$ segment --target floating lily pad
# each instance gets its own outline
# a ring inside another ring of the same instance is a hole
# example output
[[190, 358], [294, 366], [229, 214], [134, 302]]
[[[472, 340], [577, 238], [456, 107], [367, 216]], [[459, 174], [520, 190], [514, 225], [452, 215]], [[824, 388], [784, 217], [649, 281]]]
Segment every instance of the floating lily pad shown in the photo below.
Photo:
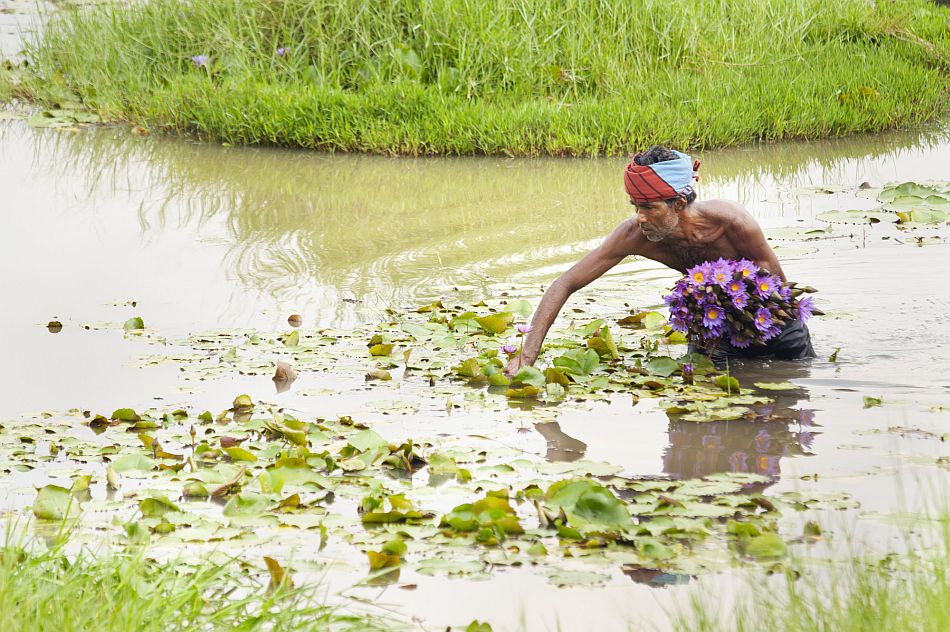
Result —
[[820, 213], [815, 217], [820, 220], [832, 223], [847, 224], [895, 223], [899, 219], [896, 213], [887, 211], [875, 210], [851, 210], [843, 211], [833, 210]]

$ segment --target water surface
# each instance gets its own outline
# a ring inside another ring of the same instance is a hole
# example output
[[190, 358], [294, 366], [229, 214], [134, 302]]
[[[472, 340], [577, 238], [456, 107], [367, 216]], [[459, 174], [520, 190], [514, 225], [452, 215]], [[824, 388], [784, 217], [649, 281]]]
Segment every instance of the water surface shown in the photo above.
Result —
[[[943, 280], [950, 267], [950, 244], [916, 246], [915, 237], [885, 226], [851, 226], [820, 242], [773, 241], [788, 276], [817, 287], [826, 317], [813, 321], [812, 332], [819, 359], [806, 363], [757, 363], [732, 367], [740, 380], [792, 381], [802, 388], [780, 395], [758, 423], [739, 421], [698, 424], [671, 420], [653, 402], [597, 404], [535, 419], [523, 414], [425, 412], [396, 416], [381, 413], [369, 391], [314, 398], [328, 378], [304, 374], [289, 392], [275, 396], [271, 381], [248, 377], [185, 385], [172, 365], [137, 368], [137, 358], [154, 350], [94, 325], [138, 316], [169, 338], [220, 327], [285, 328], [288, 314], [301, 313], [306, 327], [342, 327], [384, 319], [386, 307], [420, 305], [441, 297], [469, 300], [509, 293], [536, 302], [544, 287], [631, 214], [620, 183], [624, 160], [413, 159], [319, 154], [264, 148], [237, 148], [131, 135], [125, 127], [75, 132], [35, 131], [16, 121], [0, 123], [0, 180], [4, 220], [0, 240], [4, 331], [0, 419], [42, 410], [140, 408], [155, 404], [222, 408], [240, 391], [312, 414], [354, 414], [383, 432], [498, 434], [507, 446], [556, 460], [587, 458], [617, 463], [630, 475], [697, 476], [722, 471], [751, 471], [772, 476], [775, 490], [811, 488], [848, 492], [867, 514], [921, 508], [934, 490], [946, 490], [947, 472], [933, 465], [950, 451], [947, 441], [950, 397], [950, 295]], [[824, 226], [814, 216], [826, 209], [870, 208], [874, 201], [855, 195], [858, 184], [949, 178], [950, 146], [946, 133], [892, 134], [816, 143], [785, 143], [701, 154], [700, 196], [740, 200], [765, 228]], [[488, 582], [419, 578], [417, 591], [386, 590], [379, 598], [436, 626], [489, 618], [497, 631], [516, 628], [613, 629], [623, 622], [666, 623], [664, 611], [684, 588], [651, 589], [650, 578], [618, 576], [605, 589], [558, 589], [524, 569], [498, 573]], [[562, 318], [571, 318], [570, 307], [595, 302], [618, 310], [654, 307], [677, 273], [634, 257], [572, 298]], [[874, 521], [867, 536], [883, 548], [900, 533]], [[9, 487], [0, 496], [10, 508], [22, 497]], [[885, 406], [864, 409], [863, 396], [883, 397]], [[56, 335], [44, 327], [54, 317], [65, 325]], [[947, 227], [924, 234], [950, 236]], [[17, 481], [21, 492], [35, 481]], [[826, 359], [840, 347], [837, 363]]]

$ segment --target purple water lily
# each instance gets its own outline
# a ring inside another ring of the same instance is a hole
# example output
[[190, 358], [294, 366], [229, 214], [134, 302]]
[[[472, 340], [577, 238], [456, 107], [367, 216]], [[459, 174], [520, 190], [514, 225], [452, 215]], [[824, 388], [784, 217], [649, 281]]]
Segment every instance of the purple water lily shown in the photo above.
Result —
[[725, 321], [725, 314], [721, 307], [709, 305], [704, 309], [702, 322], [704, 326], [712, 332], [718, 333]]
[[501, 350], [507, 355], [512, 355], [516, 353], [519, 348], [515, 345], [511, 344], [507, 344], [503, 346], [502, 345]]
[[280, 58], [284, 58], [289, 52], [289, 48], [285, 47], [279, 47], [276, 52], [277, 56]]
[[520, 324], [516, 326], [516, 330], [522, 334], [526, 334], [532, 331], [533, 327], [529, 324]]
[[685, 334], [693, 340], [706, 343], [724, 339], [737, 348], [747, 348], [754, 344], [763, 344], [781, 334], [789, 314], [797, 314], [803, 320], [807, 319], [815, 308], [809, 296], [796, 301], [790, 285], [746, 259], [735, 261], [720, 258], [715, 261], [702, 263], [688, 269], [685, 276], [676, 283], [664, 300], [669, 312], [669, 325], [672, 330]]
[[769, 297], [777, 288], [781, 286], [781, 282], [777, 277], [770, 275], [763, 275], [765, 276], [760, 276], [755, 279], [755, 292], [760, 298], [765, 299]]
[[757, 329], [762, 332], [766, 332], [773, 324], [771, 311], [767, 308], [763, 307], [758, 309], [755, 313], [754, 318], [754, 324]]
[[735, 262], [733, 267], [736, 274], [741, 278], [749, 278], [753, 277], [758, 273], [759, 269], [752, 261], [745, 259], [740, 259]]
[[210, 59], [208, 55], [199, 54], [191, 57], [191, 61], [198, 67], [206, 67], [210, 65]]
[[687, 270], [687, 277], [692, 285], [697, 286], [702, 286], [710, 282], [712, 274], [712, 268], [711, 263], [705, 262]]
[[809, 296], [805, 296], [798, 300], [797, 311], [797, 318], [803, 323], [807, 321], [813, 314], [814, 305], [813, 298]]
[[724, 287], [727, 294], [734, 297], [738, 295], [746, 293], [746, 284], [742, 279], [735, 279], [728, 280]]
[[722, 288], [726, 288], [727, 284], [732, 280], [734, 273], [733, 265], [730, 261], [721, 258], [710, 265], [710, 282], [715, 284]]
[[730, 332], [728, 339], [730, 344], [734, 347], [741, 349], [748, 348], [753, 343], [753, 338], [747, 335], [743, 332], [736, 333]]

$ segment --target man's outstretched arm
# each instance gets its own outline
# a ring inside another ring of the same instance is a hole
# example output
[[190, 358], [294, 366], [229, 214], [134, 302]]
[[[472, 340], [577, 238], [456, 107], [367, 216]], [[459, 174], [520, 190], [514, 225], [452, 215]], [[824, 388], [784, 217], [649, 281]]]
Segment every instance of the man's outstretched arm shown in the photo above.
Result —
[[522, 352], [511, 360], [505, 370], [509, 375], [513, 375], [524, 366], [532, 365], [536, 359], [547, 333], [569, 296], [601, 276], [630, 254], [637, 254], [637, 243], [642, 238], [636, 220], [627, 220], [615, 229], [605, 241], [552, 283], [543, 296], [531, 320], [531, 330], [524, 339]]

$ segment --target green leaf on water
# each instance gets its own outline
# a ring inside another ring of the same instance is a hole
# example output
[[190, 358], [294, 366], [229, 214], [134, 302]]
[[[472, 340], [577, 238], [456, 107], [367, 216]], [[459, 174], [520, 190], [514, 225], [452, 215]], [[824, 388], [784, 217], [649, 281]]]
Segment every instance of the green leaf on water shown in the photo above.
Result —
[[232, 518], [245, 518], [258, 516], [264, 513], [269, 506], [269, 502], [265, 496], [254, 492], [246, 491], [233, 495], [223, 509], [223, 515]]
[[508, 386], [511, 384], [511, 380], [501, 371], [498, 371], [488, 376], [488, 383], [493, 386]]
[[820, 213], [815, 217], [820, 220], [832, 223], [851, 224], [893, 223], [898, 221], [897, 213], [878, 210], [855, 210], [841, 211], [833, 210]]
[[714, 384], [721, 389], [731, 395], [734, 394], [739, 394], [740, 390], [740, 383], [736, 378], [726, 375], [722, 375], [715, 378]]
[[505, 394], [507, 398], [522, 399], [536, 398], [540, 394], [541, 389], [537, 387], [528, 385], [518, 388], [511, 388], [507, 389]]
[[443, 517], [439, 527], [448, 528], [461, 532], [468, 532], [488, 530], [493, 534], [480, 540], [489, 544], [497, 535], [516, 534], [523, 533], [523, 529], [516, 514], [507, 499], [489, 495], [475, 502], [459, 505]]
[[636, 329], [659, 330], [663, 328], [667, 323], [667, 319], [662, 313], [655, 311], [644, 311], [623, 318], [617, 321], [618, 325]]
[[564, 369], [568, 372], [577, 375], [588, 375], [596, 369], [600, 361], [598, 353], [592, 349], [585, 349], [577, 348], [570, 350], [553, 360], [555, 367], [559, 367]]
[[370, 429], [366, 429], [349, 438], [348, 443], [359, 452], [365, 452], [369, 450], [375, 450], [383, 448], [388, 448], [388, 442], [376, 432]]
[[783, 390], [793, 390], [801, 388], [794, 384], [789, 382], [754, 382], [754, 387], [764, 390], [782, 391]]
[[452, 369], [458, 376], [472, 379], [484, 377], [477, 358], [469, 358], [458, 365], [453, 367]]
[[668, 377], [680, 369], [680, 364], [672, 358], [665, 356], [660, 356], [650, 360], [645, 367], [650, 374], [662, 377]]
[[751, 537], [746, 544], [745, 551], [746, 555], [757, 558], [772, 558], [784, 556], [787, 551], [787, 546], [783, 540], [775, 533], [768, 532], [757, 536]]
[[401, 563], [401, 559], [399, 555], [393, 555], [382, 551], [378, 552], [374, 551], [367, 551], [367, 555], [370, 565], [370, 570], [378, 570], [384, 568], [399, 566]]
[[633, 528], [634, 524], [625, 504], [618, 499], [612, 492], [602, 485], [590, 479], [582, 478], [578, 479], [559, 481], [551, 485], [545, 495], [545, 503], [554, 508], [563, 510], [569, 525], [585, 536], [595, 535], [615, 536], [622, 532]]
[[51, 484], [43, 487], [38, 490], [37, 495], [32, 507], [33, 513], [37, 518], [48, 520], [61, 520], [65, 518], [70, 507], [78, 502], [73, 499], [69, 490], [60, 486]]
[[133, 317], [124, 322], [123, 327], [124, 331], [132, 331], [143, 330], [145, 327], [143, 319], [140, 317]]
[[114, 410], [110, 418], [117, 421], [136, 422], [140, 421], [141, 417], [131, 408], [122, 408]]
[[866, 408], [874, 407], [878, 406], [882, 406], [883, 402], [883, 398], [879, 397], [863, 396], [863, 407]]
[[254, 407], [253, 399], [247, 394], [243, 394], [238, 396], [233, 400], [232, 407], [236, 410], [246, 409], [250, 409]]
[[283, 343], [285, 347], [289, 347], [291, 348], [299, 346], [299, 331], [295, 330], [288, 334], [283, 337]]
[[466, 627], [464, 632], [493, 632], [492, 626], [485, 622], [481, 622], [477, 620], [474, 620]]
[[233, 461], [241, 461], [252, 462], [257, 460], [257, 457], [249, 451], [240, 447], [229, 447], [223, 449]]
[[928, 224], [935, 225], [943, 223], [950, 219], [950, 213], [940, 210], [925, 208], [916, 208], [908, 211], [899, 211], [895, 214], [899, 217], [899, 224], [906, 224], [913, 223], [920, 224]]
[[392, 352], [395, 344], [375, 344], [369, 347], [369, 352], [371, 356], [389, 356]]
[[475, 318], [476, 323], [485, 331], [492, 334], [502, 334], [509, 328], [514, 320], [514, 315], [510, 312], [502, 312], [486, 316]]
[[531, 316], [533, 309], [530, 303], [526, 300], [520, 299], [509, 301], [505, 307], [506, 311], [511, 313], [516, 316], [524, 318]]
[[841, 347], [835, 349], [831, 355], [829, 356], [828, 361], [833, 363], [837, 361], [840, 350], [841, 352]]
[[158, 494], [153, 495], [140, 501], [138, 506], [144, 518], [159, 518], [170, 512], [181, 512], [180, 508], [165, 496]]
[[155, 466], [155, 461], [148, 457], [142, 454], [126, 454], [120, 456], [113, 461], [112, 468], [115, 472], [125, 472], [135, 470], [152, 470]]
[[544, 388], [546, 381], [545, 375], [538, 369], [532, 366], [527, 366], [520, 369], [514, 377], [514, 382], [533, 386], [539, 389]]

